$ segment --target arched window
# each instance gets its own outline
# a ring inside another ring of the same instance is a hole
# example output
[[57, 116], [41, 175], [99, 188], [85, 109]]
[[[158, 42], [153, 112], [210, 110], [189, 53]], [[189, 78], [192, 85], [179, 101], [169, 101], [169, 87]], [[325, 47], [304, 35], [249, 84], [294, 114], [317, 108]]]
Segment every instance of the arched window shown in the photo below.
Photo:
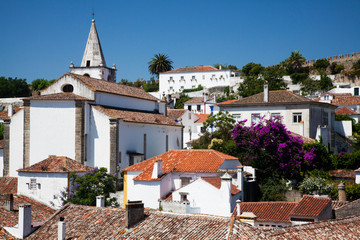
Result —
[[82, 76], [90, 77], [90, 75], [86, 73]]
[[73, 92], [74, 89], [72, 85], [68, 84], [62, 87], [64, 88], [62, 89], [64, 93], [65, 92]]

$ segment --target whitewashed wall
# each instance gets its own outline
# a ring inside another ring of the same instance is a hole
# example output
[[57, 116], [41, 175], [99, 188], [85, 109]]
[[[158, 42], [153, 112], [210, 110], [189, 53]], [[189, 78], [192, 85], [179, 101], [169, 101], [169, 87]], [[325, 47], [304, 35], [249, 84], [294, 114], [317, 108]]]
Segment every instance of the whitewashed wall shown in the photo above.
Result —
[[[189, 89], [198, 87], [199, 84], [206, 88], [209, 88], [217, 86], [225, 86], [234, 85], [241, 81], [240, 77], [230, 77], [233, 71], [229, 70], [219, 70], [217, 71], [208, 71], [185, 73], [159, 73], [159, 92], [161, 95], [164, 91], [165, 94], [180, 92], [184, 89]], [[173, 81], [169, 81], [171, 76], [173, 77]], [[194, 75], [196, 80], [191, 80]], [[181, 76], [183, 76], [185, 80], [181, 80]]]
[[4, 161], [3, 156], [3, 149], [0, 149], [0, 177], [3, 177], [4, 164], [3, 159]]
[[360, 184], [360, 170], [357, 170], [356, 173], [355, 182], [356, 184]]
[[94, 98], [94, 91], [91, 90], [87, 87], [81, 82], [70, 76], [66, 75], [55, 82], [46, 89], [41, 92], [41, 95], [59, 93], [63, 92], [62, 89], [64, 85], [71, 84], [74, 88], [73, 93], [83, 97], [88, 98], [93, 100]]
[[30, 106], [30, 166], [45, 159], [50, 155], [66, 156], [75, 160], [75, 102], [71, 101], [31, 101]]
[[[178, 122], [184, 126], [183, 131], [183, 135], [184, 139], [183, 144], [183, 148], [186, 148], [186, 142], [196, 139], [199, 137], [198, 134], [198, 130], [195, 123], [199, 118], [199, 117], [194, 114], [194, 113], [187, 110], [178, 120]], [[191, 135], [190, 133], [191, 131]]]
[[23, 109], [21, 110], [11, 117], [10, 130], [10, 136], [9, 151], [10, 157], [9, 176], [13, 177], [17, 177], [18, 174], [16, 170], [23, 168], [23, 140], [24, 134], [23, 136], [24, 122], [24, 111]]
[[81, 68], [77, 67], [75, 68], [70, 68], [71, 72], [72, 73], [80, 75], [83, 75], [88, 74], [90, 77], [98, 79], [108, 80], [108, 77], [111, 76], [111, 70], [107, 68], [103, 67], [93, 67], [89, 68], [87, 67]]
[[285, 222], [263, 222], [255, 221], [255, 222], [254, 226], [257, 227], [285, 227], [293, 225], [291, 224], [293, 223]]
[[222, 174], [223, 173], [219, 173], [201, 172], [172, 172], [171, 175], [171, 181], [172, 187], [171, 185], [171, 190], [175, 190], [180, 188], [181, 186], [181, 178], [191, 178], [191, 181], [195, 181], [197, 179], [201, 177], [212, 177], [221, 176]]
[[351, 137], [352, 135], [352, 121], [335, 121], [335, 128], [334, 126], [335, 132], [336, 132], [340, 134], [342, 136], [347, 137]]
[[[50, 201], [54, 203], [56, 208], [60, 208], [61, 204], [60, 200], [54, 200], [54, 195], [58, 195], [62, 191], [68, 186], [68, 173], [39, 173], [19, 172], [18, 181], [18, 194], [26, 196], [42, 203], [46, 205], [51, 207]], [[36, 179], [36, 190], [31, 190], [29, 187], [31, 177], [32, 178]]]
[[162, 125], [149, 124], [133, 123], [126, 122], [119, 120], [119, 152], [121, 152], [121, 168], [127, 167], [129, 163], [129, 155], [126, 153], [131, 152], [144, 153], [144, 134], [146, 134], [146, 159], [153, 157], [166, 152], [166, 135], [168, 135], [168, 150], [175, 149], [181, 149], [182, 147], [181, 142], [182, 132], [182, 127], [177, 127]]

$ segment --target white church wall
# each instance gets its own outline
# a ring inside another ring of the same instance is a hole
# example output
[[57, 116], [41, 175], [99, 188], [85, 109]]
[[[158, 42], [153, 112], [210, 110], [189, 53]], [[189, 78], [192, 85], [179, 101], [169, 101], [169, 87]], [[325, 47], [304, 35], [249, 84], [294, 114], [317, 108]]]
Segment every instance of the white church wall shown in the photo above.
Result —
[[[181, 149], [181, 127], [174, 127], [162, 125], [148, 124], [135, 123], [131, 123], [119, 121], [119, 147], [118, 149], [121, 154], [121, 162], [120, 164], [122, 169], [128, 166], [129, 162], [129, 156], [128, 152], [134, 152], [144, 154], [144, 158], [147, 159], [160, 154], [166, 152], [166, 134], [168, 137], [168, 150], [175, 149]], [[146, 144], [144, 144], [144, 134], [146, 134]], [[144, 145], [146, 145], [146, 149], [144, 149]]]
[[41, 92], [41, 95], [45, 95], [50, 94], [59, 93], [63, 92], [62, 89], [64, 85], [71, 84], [74, 88], [73, 92], [74, 94], [90, 99], [94, 100], [94, 95], [95, 93], [79, 81], [68, 75], [66, 75], [60, 78], [47, 88]]
[[75, 102], [71, 101], [36, 101], [32, 100], [30, 106], [30, 161], [30, 165], [32, 165], [47, 158], [49, 155], [66, 156], [75, 160]]
[[155, 109], [155, 101], [151, 101], [143, 99], [135, 98], [124, 96], [117, 95], [100, 92], [97, 92], [95, 96], [96, 105], [97, 104], [108, 106], [123, 108], [128, 109], [133, 109], [147, 111], [154, 111]]
[[4, 164], [3, 159], [4, 161], [3, 156], [3, 149], [0, 149], [0, 177], [3, 177]]
[[21, 110], [11, 117], [10, 128], [10, 133], [9, 140], [10, 138], [9, 149], [9, 176], [16, 177], [18, 175], [16, 170], [23, 168], [23, 143], [24, 115], [24, 111], [23, 109]]
[[[54, 195], [58, 195], [62, 191], [64, 191], [66, 187], [68, 187], [68, 173], [50, 173], [22, 172], [18, 172], [18, 194], [26, 196], [33, 199], [46, 205], [51, 206], [50, 202], [54, 203], [56, 208], [61, 208], [61, 203], [59, 199], [54, 199]], [[32, 187], [30, 186], [31, 178], [37, 183]]]
[[91, 108], [90, 118], [89, 125], [89, 131], [87, 139], [87, 160], [84, 164], [91, 167], [104, 167], [110, 170], [110, 124], [109, 119], [107, 116], [93, 108]]

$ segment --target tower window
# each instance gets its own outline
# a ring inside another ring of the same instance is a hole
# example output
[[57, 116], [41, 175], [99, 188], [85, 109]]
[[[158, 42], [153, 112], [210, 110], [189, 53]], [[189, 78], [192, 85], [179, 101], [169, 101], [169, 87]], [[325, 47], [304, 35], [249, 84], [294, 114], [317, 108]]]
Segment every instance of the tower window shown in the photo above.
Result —
[[90, 67], [90, 60], [87, 60], [86, 65], [88, 67]]
[[73, 92], [74, 89], [72, 85], [68, 84], [62, 87], [64, 88], [62, 89], [64, 93], [65, 92]]

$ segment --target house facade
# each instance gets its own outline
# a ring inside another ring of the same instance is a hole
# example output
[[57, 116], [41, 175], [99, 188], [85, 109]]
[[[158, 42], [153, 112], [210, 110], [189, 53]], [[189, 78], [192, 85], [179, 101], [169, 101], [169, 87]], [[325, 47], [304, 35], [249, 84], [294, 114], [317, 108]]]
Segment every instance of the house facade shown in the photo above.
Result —
[[178, 92], [182, 92], [184, 89], [192, 89], [196, 88], [200, 85], [205, 88], [209, 88], [219, 86], [233, 86], [241, 81], [240, 74], [241, 72], [227, 69], [218, 69], [211, 66], [199, 66], [195, 67], [184, 67], [165, 72], [159, 74], [159, 94], [170, 94]]
[[329, 143], [331, 151], [335, 146], [334, 126], [335, 118], [335, 110], [337, 107], [331, 104], [312, 101], [312, 100], [296, 95], [291, 92], [284, 90], [274, 91], [270, 91], [265, 87], [264, 92], [245, 98], [239, 100], [221, 103], [217, 105], [220, 111], [228, 111], [236, 121], [247, 120], [245, 125], [249, 126], [253, 123], [257, 123], [262, 116], [268, 119], [279, 115], [287, 129], [292, 132], [308, 138], [316, 139], [317, 136], [321, 135], [324, 142]]
[[186, 109], [194, 113], [199, 114], [210, 114], [211, 112], [211, 106], [215, 104], [216, 102], [216, 97], [208, 99], [208, 94], [204, 94], [204, 97], [195, 97], [185, 102], [184, 103], [184, 109]]
[[[172, 150], [137, 164], [124, 169], [124, 202], [142, 200], [146, 208], [147, 207], [159, 209], [159, 199], [163, 206], [172, 211], [205, 213], [209, 213], [226, 216], [230, 216], [237, 199], [243, 199], [244, 172], [240, 162], [237, 158], [210, 149], [206, 150], [202, 149]], [[208, 201], [209, 197], [215, 201]]]

